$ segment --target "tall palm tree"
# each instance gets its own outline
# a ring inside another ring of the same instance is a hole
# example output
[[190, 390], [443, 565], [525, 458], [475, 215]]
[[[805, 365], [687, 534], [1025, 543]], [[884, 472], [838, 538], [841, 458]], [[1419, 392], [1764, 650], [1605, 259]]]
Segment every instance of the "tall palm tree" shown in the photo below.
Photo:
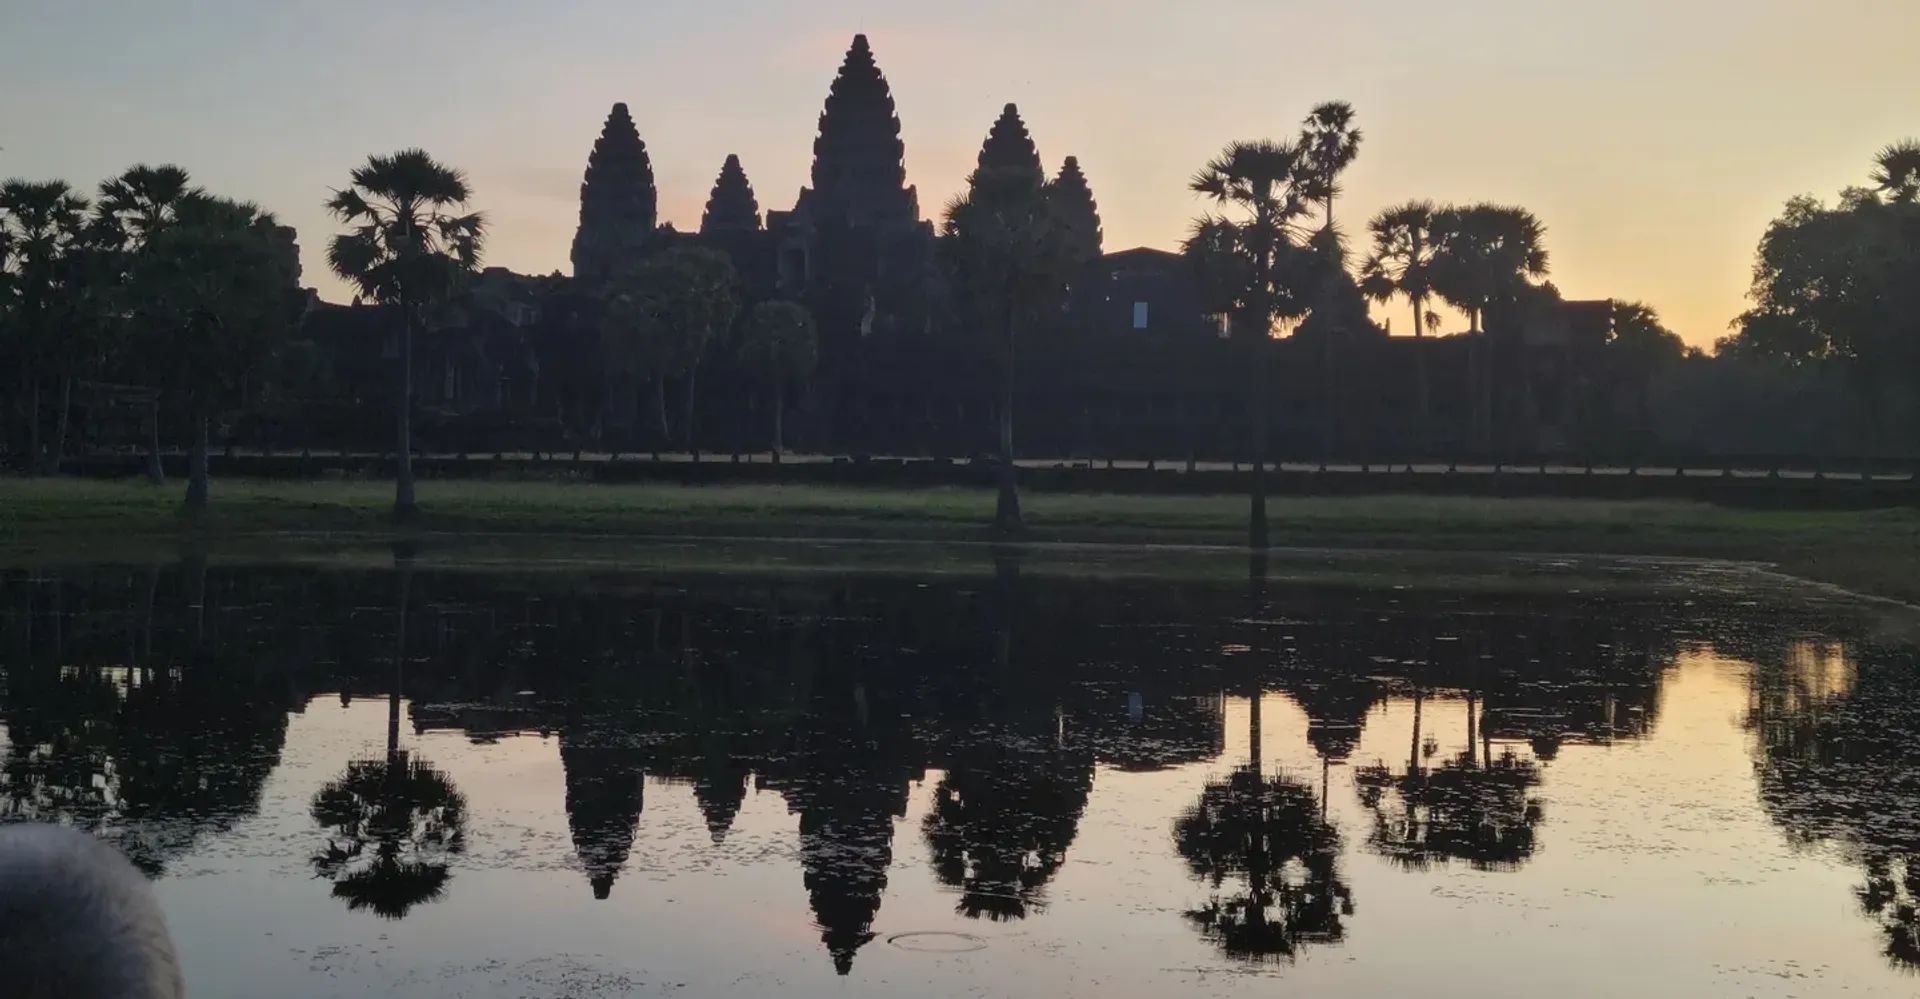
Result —
[[1323, 230], [1334, 233], [1334, 201], [1339, 192], [1338, 178], [1357, 158], [1364, 134], [1354, 125], [1356, 114], [1351, 104], [1342, 100], [1319, 104], [1303, 121], [1300, 144], [1303, 154], [1302, 167], [1307, 177], [1306, 187], [1311, 199], [1324, 205]]
[[[977, 316], [995, 330], [1000, 371], [998, 491], [994, 527], [999, 534], [1015, 534], [1023, 529], [1015, 465], [1013, 406], [1019, 332], [1056, 315], [1078, 264], [1071, 226], [1062, 221], [1057, 200], [1049, 197], [1044, 173], [1023, 164], [999, 164], [984, 155], [965, 192], [947, 206], [942, 231], [952, 267]], [[1017, 124], [1017, 114], [1011, 104], [1007, 110]]]
[[1431, 201], [1412, 201], [1381, 210], [1368, 225], [1373, 238], [1373, 248], [1362, 268], [1362, 289], [1372, 300], [1383, 303], [1396, 294], [1407, 298], [1413, 310], [1414, 322], [1417, 406], [1423, 441], [1430, 431], [1430, 388], [1424, 338], [1429, 312], [1426, 306], [1433, 293], [1432, 269], [1435, 253], [1435, 221], [1438, 210]]
[[1871, 178], [1878, 189], [1895, 203], [1910, 204], [1920, 199], [1920, 140], [1907, 139], [1888, 146], [1876, 156], [1876, 169]]
[[1477, 378], [1480, 390], [1476, 416], [1476, 436], [1482, 449], [1490, 452], [1493, 414], [1493, 348], [1484, 326], [1489, 311], [1514, 304], [1536, 280], [1547, 276], [1550, 259], [1544, 245], [1545, 227], [1537, 217], [1523, 208], [1488, 204], [1444, 208], [1434, 216], [1435, 252], [1431, 268], [1433, 289], [1440, 297], [1468, 315], [1479, 355]]
[[[188, 171], [176, 165], [166, 164], [155, 166], [142, 164], [130, 168], [117, 177], [102, 182], [96, 204], [97, 218], [111, 238], [126, 253], [137, 253], [164, 227], [174, 221], [181, 203], [205, 192], [192, 184]], [[149, 406], [146, 431], [148, 445], [146, 476], [157, 485], [165, 481], [159, 452], [159, 400], [157, 395]]]
[[1277, 320], [1298, 318], [1309, 311], [1309, 293], [1302, 280], [1304, 236], [1299, 221], [1307, 212], [1302, 149], [1291, 143], [1257, 140], [1232, 143], [1193, 178], [1189, 187], [1226, 213], [1200, 218], [1183, 248], [1201, 270], [1205, 285], [1220, 295], [1222, 310], [1232, 316], [1234, 336], [1246, 346], [1249, 407], [1254, 426], [1250, 496], [1249, 545], [1257, 550], [1269, 547], [1265, 472], [1272, 331]]
[[409, 518], [417, 508], [412, 462], [411, 417], [413, 395], [412, 342], [428, 308], [446, 302], [479, 264], [487, 224], [482, 213], [464, 211], [472, 193], [461, 171], [438, 162], [422, 149], [406, 149], [388, 156], [375, 155], [351, 173], [350, 186], [336, 192], [326, 205], [335, 218], [353, 229], [334, 238], [327, 253], [331, 269], [356, 287], [357, 297], [394, 308], [399, 316], [399, 387], [397, 421], [396, 518]]

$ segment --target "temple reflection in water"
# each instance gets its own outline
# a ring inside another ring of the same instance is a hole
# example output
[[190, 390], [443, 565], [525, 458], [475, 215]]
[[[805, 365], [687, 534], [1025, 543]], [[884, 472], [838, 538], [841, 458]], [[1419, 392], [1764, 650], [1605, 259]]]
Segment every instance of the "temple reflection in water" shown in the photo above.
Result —
[[[1556, 775], [1569, 753], [1627, 748], [1660, 732], [1675, 663], [1709, 654], [1746, 664], [1744, 730], [1765, 816], [1804, 850], [1838, 849], [1858, 874], [1856, 908], [1894, 963], [1920, 969], [1920, 757], [1920, 698], [1911, 656], [1777, 609], [1563, 592], [1414, 590], [1255, 578], [1181, 582], [1038, 573], [1009, 557], [946, 574], [468, 571], [419, 565], [405, 552], [371, 569], [178, 563], [12, 572], [0, 584], [4, 743], [0, 816], [74, 824], [107, 837], [158, 878], [254, 821], [287, 832], [279, 847], [343, 906], [401, 922], [460, 901], [475, 842], [500, 835], [486, 817], [499, 787], [436, 766], [451, 734], [479, 753], [531, 740], [557, 755], [573, 892], [605, 902], [667, 875], [649, 813], [662, 794], [691, 796], [699, 828], [664, 849], [724, 855], [743, 809], [771, 794], [787, 814], [788, 889], [804, 897], [818, 944], [843, 976], [880, 935], [901, 878], [929, 881], [960, 919], [983, 926], [1049, 920], [1069, 860], [1125, 865], [1104, 841], [1086, 858], [1075, 844], [1106, 786], [1131, 779], [1179, 790], [1162, 815], [1140, 816], [1133, 843], [1185, 875], [1169, 917], [1230, 962], [1286, 962], [1345, 945], [1367, 922], [1382, 871], [1415, 880], [1453, 870], [1519, 878], [1545, 852], [1583, 849], [1584, 818], [1557, 838]], [[386, 731], [327, 760], [290, 740], [290, 719], [370, 701], [385, 709]], [[316, 789], [291, 802], [267, 792], [285, 756], [300, 758]]]

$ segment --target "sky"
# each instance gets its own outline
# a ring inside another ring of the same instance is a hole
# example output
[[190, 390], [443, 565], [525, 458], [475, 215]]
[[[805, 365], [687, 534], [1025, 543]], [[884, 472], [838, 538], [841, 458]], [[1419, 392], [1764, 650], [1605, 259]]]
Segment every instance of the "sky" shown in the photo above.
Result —
[[[612, 103], [628, 102], [655, 164], [664, 221], [692, 230], [725, 155], [739, 153], [764, 209], [788, 209], [807, 177], [820, 107], [853, 34], [869, 34], [902, 116], [909, 178], [930, 218], [961, 186], [1000, 107], [1017, 101], [1049, 166], [1077, 154], [1100, 202], [1108, 248], [1175, 247], [1204, 205], [1186, 190], [1187, 179], [1229, 140], [1291, 137], [1312, 105], [1337, 98], [1355, 104], [1366, 139], [1335, 211], [1363, 250], [1363, 221], [1381, 207], [1413, 198], [1522, 204], [1546, 221], [1554, 280], [1568, 297], [1646, 300], [1691, 344], [1710, 345], [1744, 307], [1755, 244], [1787, 198], [1864, 183], [1878, 148], [1920, 132], [1920, 0], [1347, 0], [383, 0], [0, 0], [0, 177], [61, 178], [88, 189], [135, 162], [177, 162], [214, 193], [256, 201], [299, 230], [307, 282], [335, 301], [349, 294], [325, 269], [326, 198], [368, 154], [418, 145], [467, 172], [492, 228], [486, 262], [524, 272], [566, 271], [585, 159]], [[1404, 334], [1412, 322], [1398, 303], [1379, 314]]]

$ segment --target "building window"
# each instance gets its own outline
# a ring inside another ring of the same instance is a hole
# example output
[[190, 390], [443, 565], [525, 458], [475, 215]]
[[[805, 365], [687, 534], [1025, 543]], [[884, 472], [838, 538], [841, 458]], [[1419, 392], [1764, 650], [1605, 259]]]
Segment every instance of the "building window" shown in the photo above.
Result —
[[1133, 305], [1132, 327], [1136, 330], [1145, 330], [1149, 328], [1149, 302], [1137, 301]]

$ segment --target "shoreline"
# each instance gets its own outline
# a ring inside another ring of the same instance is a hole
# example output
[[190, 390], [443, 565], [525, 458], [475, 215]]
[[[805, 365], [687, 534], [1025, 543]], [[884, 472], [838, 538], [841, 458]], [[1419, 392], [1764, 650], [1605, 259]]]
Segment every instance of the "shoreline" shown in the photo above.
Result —
[[[391, 486], [383, 482], [216, 480], [209, 512], [195, 525], [180, 508], [180, 483], [13, 478], [0, 480], [0, 558], [17, 565], [47, 558], [98, 557], [135, 545], [152, 549], [211, 544], [228, 551], [288, 540], [306, 543], [565, 539], [569, 544], [620, 543], [902, 542], [1205, 549], [1213, 556], [1244, 551], [1246, 496], [1027, 492], [1023, 497], [1030, 529], [1011, 542], [991, 535], [992, 491], [944, 487], [914, 490], [767, 485], [713, 486], [421, 481], [419, 518], [402, 528], [390, 521]], [[1414, 554], [1443, 564], [1449, 555], [1665, 558], [1739, 563], [1885, 600], [1920, 606], [1920, 512], [1910, 509], [1791, 511], [1730, 508], [1682, 500], [1485, 499], [1387, 494], [1356, 497], [1270, 497], [1268, 514], [1276, 558], [1339, 552]]]

